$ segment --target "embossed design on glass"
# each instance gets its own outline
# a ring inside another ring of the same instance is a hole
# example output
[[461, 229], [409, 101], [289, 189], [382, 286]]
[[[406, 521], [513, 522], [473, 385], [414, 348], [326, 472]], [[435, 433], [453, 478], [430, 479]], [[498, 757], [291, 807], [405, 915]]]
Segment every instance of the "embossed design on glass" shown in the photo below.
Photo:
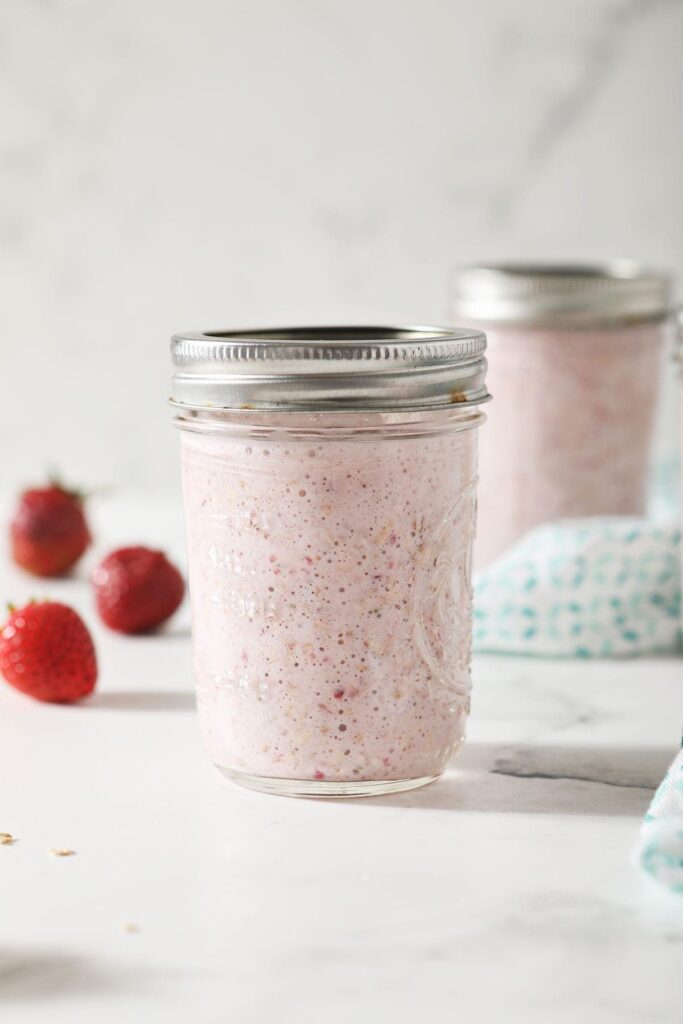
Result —
[[415, 644], [430, 670], [431, 678], [438, 691], [452, 702], [454, 713], [469, 713], [470, 685], [470, 645], [462, 641], [472, 633], [471, 549], [475, 516], [475, 481], [471, 480], [465, 484], [457, 500], [438, 526], [433, 541], [424, 554], [415, 592]]

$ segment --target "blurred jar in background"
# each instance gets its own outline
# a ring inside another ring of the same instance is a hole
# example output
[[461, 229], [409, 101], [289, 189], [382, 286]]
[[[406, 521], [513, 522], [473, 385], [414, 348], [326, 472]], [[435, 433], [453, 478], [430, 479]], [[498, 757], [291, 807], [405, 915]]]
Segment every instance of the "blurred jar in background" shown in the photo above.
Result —
[[639, 515], [645, 512], [649, 457], [657, 403], [664, 332], [670, 305], [670, 280], [666, 275], [647, 271], [625, 260], [602, 266], [548, 265], [497, 265], [457, 268], [452, 279], [450, 311], [455, 320], [487, 330], [490, 389], [495, 398], [480, 448], [479, 514], [475, 558], [478, 568], [488, 564], [534, 526], [564, 518], [607, 515]]

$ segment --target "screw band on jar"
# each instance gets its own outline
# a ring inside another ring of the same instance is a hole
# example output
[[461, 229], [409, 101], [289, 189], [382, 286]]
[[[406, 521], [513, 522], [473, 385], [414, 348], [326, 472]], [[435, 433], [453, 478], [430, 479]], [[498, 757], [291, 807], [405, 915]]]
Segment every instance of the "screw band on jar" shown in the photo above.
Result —
[[172, 402], [179, 407], [198, 409], [309, 411], [391, 411], [481, 404], [489, 399], [485, 384], [485, 337], [480, 331], [424, 327], [401, 328], [352, 326], [231, 331], [197, 332], [175, 335], [170, 345], [174, 367]]
[[648, 269], [628, 260], [617, 260], [604, 264], [506, 264], [474, 265], [455, 268], [451, 276], [450, 305], [454, 316], [467, 323], [563, 328], [618, 325], [662, 320], [671, 313], [671, 280], [669, 274]]

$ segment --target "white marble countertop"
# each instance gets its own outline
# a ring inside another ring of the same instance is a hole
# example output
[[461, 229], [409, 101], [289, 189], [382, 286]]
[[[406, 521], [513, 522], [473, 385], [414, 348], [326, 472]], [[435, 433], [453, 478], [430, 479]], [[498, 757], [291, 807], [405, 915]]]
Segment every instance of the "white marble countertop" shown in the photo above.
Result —
[[[683, 901], [656, 899], [632, 863], [641, 816], [676, 747], [683, 718], [683, 664], [673, 660], [589, 663], [480, 659], [475, 662], [473, 712], [468, 744], [448, 777], [424, 790], [398, 796], [334, 803], [270, 797], [240, 789], [218, 775], [203, 756], [193, 709], [187, 609], [162, 637], [128, 639], [107, 633], [95, 624], [83, 571], [73, 580], [38, 587], [2, 562], [2, 580], [14, 601], [48, 593], [81, 607], [95, 633], [102, 667], [98, 694], [76, 707], [41, 706], [0, 687], [0, 829], [18, 836], [15, 846], [0, 847], [0, 1005], [8, 1022], [151, 1022], [324, 1024], [432, 1020], [604, 1024], [681, 1021]], [[179, 504], [149, 500], [139, 504], [110, 502], [97, 511], [101, 549], [118, 542], [155, 541], [182, 557]], [[50, 847], [72, 847], [77, 855], [61, 859], [47, 855]]]

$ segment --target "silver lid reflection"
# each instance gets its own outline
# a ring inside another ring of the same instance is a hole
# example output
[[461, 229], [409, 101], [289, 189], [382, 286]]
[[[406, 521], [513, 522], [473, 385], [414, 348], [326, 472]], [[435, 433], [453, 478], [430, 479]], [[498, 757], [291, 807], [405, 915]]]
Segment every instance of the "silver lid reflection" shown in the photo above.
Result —
[[452, 407], [459, 404], [476, 405], [489, 399], [486, 387], [485, 335], [478, 331], [432, 327], [328, 326], [254, 330], [194, 332], [175, 335], [170, 343], [174, 367], [172, 403], [189, 409], [252, 409], [316, 411], [385, 411]]
[[629, 261], [616, 261], [606, 264], [587, 265], [557, 264], [510, 264], [467, 266], [455, 269], [451, 277], [450, 312], [453, 318], [476, 323], [500, 323], [563, 327], [617, 324], [661, 319], [669, 313], [671, 300], [671, 280], [666, 274], [646, 269]]

